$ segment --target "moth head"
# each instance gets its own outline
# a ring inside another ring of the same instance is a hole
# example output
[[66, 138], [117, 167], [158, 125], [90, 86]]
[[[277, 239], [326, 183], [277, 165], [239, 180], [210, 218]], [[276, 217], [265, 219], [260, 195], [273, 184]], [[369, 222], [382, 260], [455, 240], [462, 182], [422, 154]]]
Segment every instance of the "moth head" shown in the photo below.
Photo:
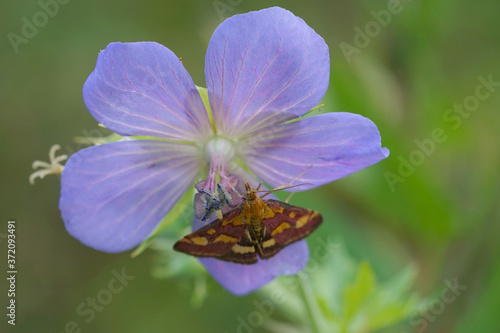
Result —
[[257, 196], [257, 192], [256, 190], [251, 188], [250, 184], [247, 182], [245, 182], [245, 184], [246, 196], [245, 196], [247, 201], [251, 201], [255, 200]]

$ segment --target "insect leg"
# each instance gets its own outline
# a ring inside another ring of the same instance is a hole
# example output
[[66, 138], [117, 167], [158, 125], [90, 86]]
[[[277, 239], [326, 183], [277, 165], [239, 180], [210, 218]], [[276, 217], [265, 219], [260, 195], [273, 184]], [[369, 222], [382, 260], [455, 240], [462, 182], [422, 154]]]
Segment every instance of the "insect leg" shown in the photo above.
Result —
[[242, 199], [245, 199], [245, 196], [241, 195], [237, 190], [237, 189], [233, 187], [231, 183], [229, 178], [226, 176], [221, 175], [226, 181], [227, 185], [229, 185], [229, 186], [234, 192], [235, 193]]
[[[263, 256], [263, 252], [261, 246], [261, 240], [258, 240], [255, 234], [255, 232], [251, 226], [249, 226], [246, 230], [247, 235], [251, 240], [255, 247], [257, 248], [259, 255]], [[248, 232], [249, 227], [251, 230], [252, 235], [253, 233], [253, 239], [251, 236], [249, 230]]]
[[245, 233], [250, 242], [254, 243], [254, 241], [251, 236], [248, 230], [248, 229], [249, 228], [245, 229]]

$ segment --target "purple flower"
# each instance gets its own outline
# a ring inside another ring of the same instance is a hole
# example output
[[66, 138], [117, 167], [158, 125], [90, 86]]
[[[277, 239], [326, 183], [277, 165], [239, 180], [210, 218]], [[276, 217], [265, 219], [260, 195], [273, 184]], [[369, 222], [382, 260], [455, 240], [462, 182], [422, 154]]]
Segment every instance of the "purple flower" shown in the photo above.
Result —
[[[96, 120], [111, 130], [130, 139], [86, 148], [71, 156], [63, 171], [60, 207], [68, 232], [86, 245], [105, 252], [119, 252], [133, 248], [146, 238], [185, 192], [202, 179], [197, 187], [216, 194], [218, 184], [230, 190], [229, 182], [237, 187], [247, 180], [255, 187], [259, 181], [244, 170], [243, 165], [257, 177], [273, 186], [284, 185], [311, 166], [296, 182], [311, 184], [298, 188], [302, 190], [326, 184], [375, 163], [388, 156], [388, 151], [381, 147], [380, 135], [375, 125], [368, 118], [348, 113], [327, 113], [293, 121], [317, 105], [326, 92], [329, 81], [329, 50], [323, 39], [301, 19], [283, 9], [275, 7], [228, 18], [216, 29], [209, 43], [205, 63], [207, 91], [200, 93], [177, 56], [164, 46], [151, 42], [109, 44], [99, 55], [96, 67], [84, 85], [83, 96], [87, 107]], [[295, 274], [305, 266], [309, 256], [306, 241], [300, 241], [289, 246], [272, 258], [253, 265], [242, 265], [209, 258], [201, 261], [219, 283], [235, 294], [247, 294], [281, 274]], [[195, 217], [193, 229], [205, 224]]]

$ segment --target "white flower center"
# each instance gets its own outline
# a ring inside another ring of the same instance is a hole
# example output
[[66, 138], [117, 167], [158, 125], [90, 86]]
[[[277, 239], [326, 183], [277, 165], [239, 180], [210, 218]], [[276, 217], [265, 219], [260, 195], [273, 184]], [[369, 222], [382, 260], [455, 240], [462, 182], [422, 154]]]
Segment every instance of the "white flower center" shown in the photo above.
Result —
[[228, 174], [227, 170], [232, 160], [235, 156], [234, 142], [226, 138], [215, 135], [205, 145], [204, 149], [205, 157], [209, 165], [208, 177], [204, 187], [211, 191], [215, 191], [216, 187], [216, 184], [223, 182], [224, 183], [228, 178]]
[[205, 157], [208, 162], [213, 166], [218, 165], [227, 167], [228, 163], [235, 157], [235, 151], [234, 146], [232, 141], [223, 137], [219, 136], [215, 136], [209, 140], [205, 146]]

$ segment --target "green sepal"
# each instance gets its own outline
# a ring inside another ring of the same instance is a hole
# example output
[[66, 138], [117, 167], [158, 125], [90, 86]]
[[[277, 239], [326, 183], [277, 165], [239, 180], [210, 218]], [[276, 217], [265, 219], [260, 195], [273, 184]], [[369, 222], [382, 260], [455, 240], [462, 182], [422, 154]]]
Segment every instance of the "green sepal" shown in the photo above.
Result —
[[295, 122], [305, 118], [308, 118], [306, 117], [311, 115], [310, 114], [314, 111], [318, 110], [324, 107], [324, 104], [319, 104], [321, 105], [318, 105], [312, 109], [308, 111], [304, 114], [296, 118], [290, 120], [283, 123], [281, 124], [285, 124]]
[[216, 133], [217, 133], [212, 111], [211, 108], [209, 101], [207, 88], [196, 86], [206, 110], [208, 115], [211, 126], [215, 134]]

